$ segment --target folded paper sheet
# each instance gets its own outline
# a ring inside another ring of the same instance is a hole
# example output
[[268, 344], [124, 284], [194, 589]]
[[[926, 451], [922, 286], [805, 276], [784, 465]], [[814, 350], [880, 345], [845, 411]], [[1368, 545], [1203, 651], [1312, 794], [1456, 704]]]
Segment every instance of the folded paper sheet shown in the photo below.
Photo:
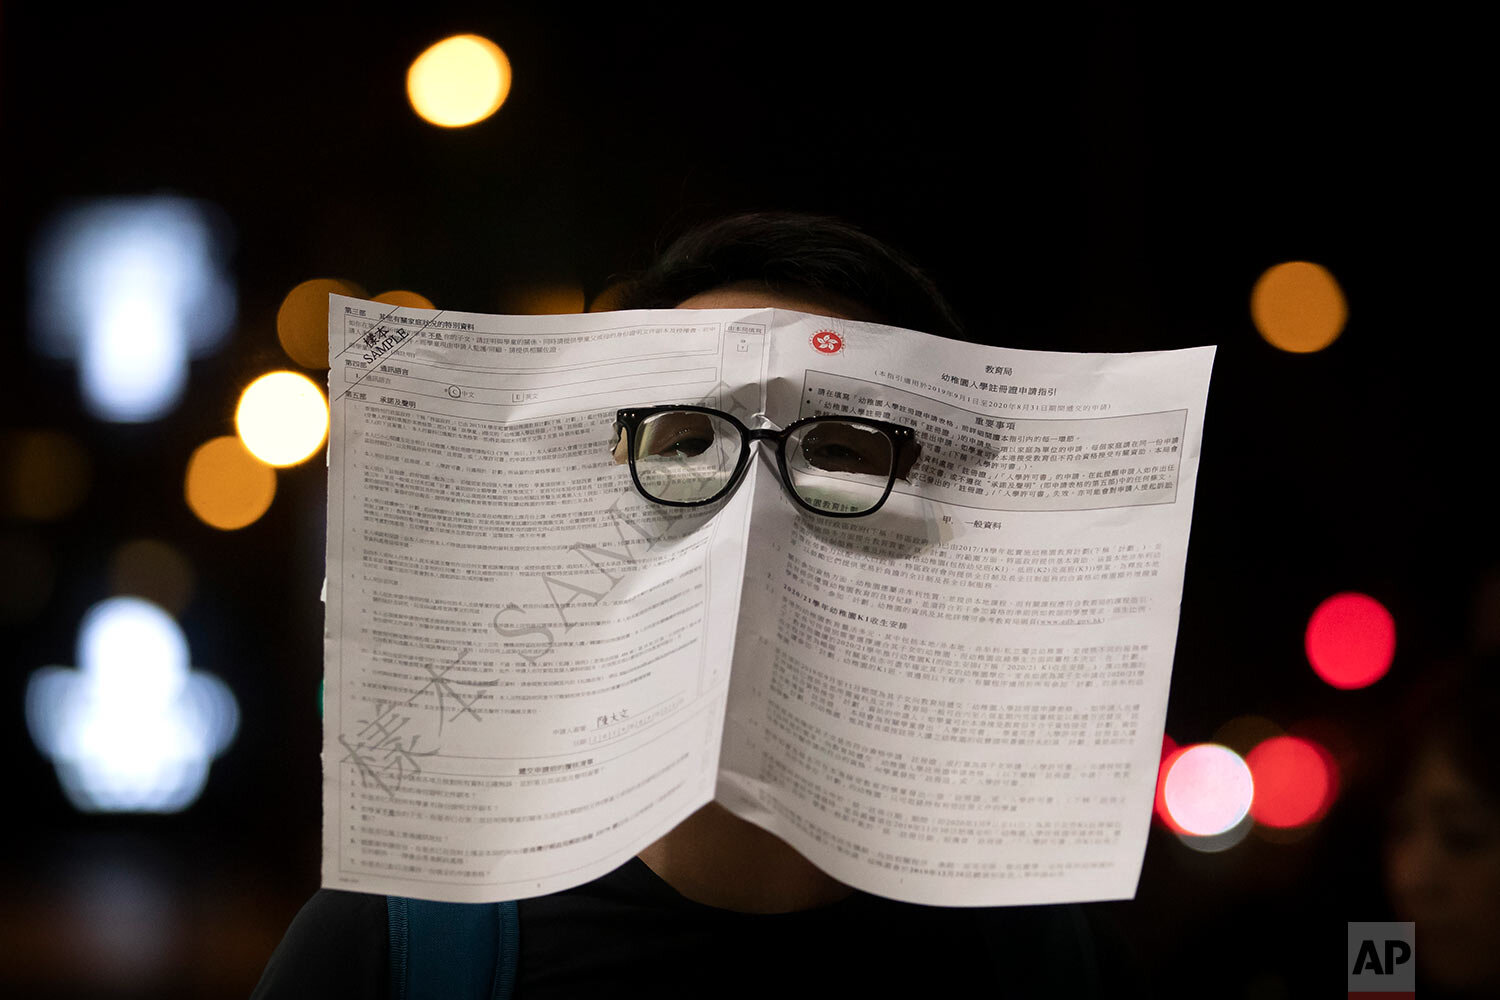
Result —
[[[326, 655], [324, 886], [464, 902], [523, 898], [574, 886], [611, 871], [711, 799], [782, 838], [830, 875], [871, 893], [918, 903], [973, 906], [1129, 898], [1138, 880], [1154, 794], [1213, 348], [1110, 356], [1013, 351], [783, 310], [681, 310], [517, 317], [412, 310], [335, 296], [330, 299], [330, 465]], [[706, 508], [671, 508], [646, 501], [611, 451], [616, 410], [667, 404], [701, 405], [783, 426], [812, 414], [862, 415], [914, 427], [922, 455], [879, 512], [838, 520], [800, 509], [787, 496], [765, 446], [735, 493]]]

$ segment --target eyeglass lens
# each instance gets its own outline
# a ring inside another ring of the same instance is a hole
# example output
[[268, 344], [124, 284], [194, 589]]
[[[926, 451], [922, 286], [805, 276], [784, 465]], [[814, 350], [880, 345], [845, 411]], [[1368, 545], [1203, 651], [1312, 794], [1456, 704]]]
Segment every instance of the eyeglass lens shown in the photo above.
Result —
[[657, 499], [680, 502], [696, 502], [713, 497], [729, 484], [743, 449], [742, 435], [734, 425], [716, 415], [692, 411], [668, 411], [647, 416], [638, 427], [633, 458], [637, 477], [644, 493]]
[[[886, 434], [865, 424], [832, 418], [816, 420], [796, 429], [786, 443], [788, 487], [810, 507], [835, 513], [859, 513], [873, 509], [881, 502], [890, 483], [894, 451]], [[709, 500], [729, 486], [744, 448], [742, 435], [735, 426], [717, 415], [692, 411], [669, 411], [647, 416], [638, 427], [634, 459], [637, 476], [645, 493], [657, 499], [681, 502]]]
[[863, 424], [832, 419], [815, 421], [794, 430], [786, 443], [786, 461], [790, 487], [799, 498], [813, 508], [834, 513], [860, 513], [875, 508], [884, 497], [891, 480], [893, 452], [889, 438], [876, 428]]

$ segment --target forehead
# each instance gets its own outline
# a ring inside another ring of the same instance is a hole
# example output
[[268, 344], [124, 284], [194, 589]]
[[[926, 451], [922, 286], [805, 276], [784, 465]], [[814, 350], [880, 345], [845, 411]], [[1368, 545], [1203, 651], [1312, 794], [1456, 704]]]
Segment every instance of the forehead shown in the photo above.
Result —
[[691, 309], [742, 308], [780, 308], [842, 319], [873, 320], [869, 310], [839, 294], [808, 289], [788, 288], [776, 290], [760, 282], [741, 281], [697, 294], [678, 304], [677, 308]]

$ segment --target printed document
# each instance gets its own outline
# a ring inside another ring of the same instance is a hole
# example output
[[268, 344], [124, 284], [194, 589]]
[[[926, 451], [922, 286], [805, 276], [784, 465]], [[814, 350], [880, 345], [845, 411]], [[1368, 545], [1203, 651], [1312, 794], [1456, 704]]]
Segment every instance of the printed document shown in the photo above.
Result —
[[[1068, 354], [991, 348], [885, 326], [774, 309], [670, 310], [517, 317], [413, 309], [331, 296], [323, 885], [461, 903], [518, 899], [567, 889], [611, 872], [711, 800], [780, 837], [830, 876], [868, 892], [917, 904], [983, 906], [1131, 898], [1138, 881], [1154, 798], [1213, 348], [1130, 354]], [[712, 406], [753, 427], [783, 427], [812, 414], [863, 416], [913, 427], [922, 456], [874, 515], [834, 519], [799, 508], [781, 483], [774, 447], [762, 443], [737, 491], [708, 507], [667, 507], [644, 498], [611, 453], [617, 410], [660, 405]]]

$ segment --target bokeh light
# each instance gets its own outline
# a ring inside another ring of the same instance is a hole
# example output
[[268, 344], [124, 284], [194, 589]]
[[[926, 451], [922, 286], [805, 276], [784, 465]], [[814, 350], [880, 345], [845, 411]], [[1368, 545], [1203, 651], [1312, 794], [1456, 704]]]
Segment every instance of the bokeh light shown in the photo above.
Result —
[[215, 206], [174, 197], [98, 199], [59, 213], [42, 231], [32, 257], [34, 301], [31, 316], [34, 345], [46, 356], [77, 359], [85, 407], [94, 416], [108, 421], [139, 422], [158, 419], [176, 406], [186, 385], [188, 358], [203, 355], [220, 345], [233, 325], [237, 301], [227, 266], [228, 228]]
[[1192, 850], [1202, 853], [1217, 853], [1225, 851], [1237, 845], [1244, 840], [1253, 829], [1258, 829], [1254, 819], [1247, 813], [1234, 825], [1221, 833], [1206, 835], [1195, 835], [1184, 832], [1177, 832], [1178, 840]]
[[268, 509], [275, 495], [276, 479], [274, 470], [251, 453], [237, 436], [227, 435], [212, 439], [195, 450], [188, 462], [185, 478], [185, 498], [190, 509], [204, 523], [222, 530], [235, 530], [253, 523]]
[[1342, 332], [1348, 317], [1346, 300], [1338, 282], [1325, 267], [1306, 261], [1291, 261], [1273, 266], [1264, 272], [1254, 285], [1251, 296], [1251, 313], [1253, 322], [1263, 338], [1277, 348], [1294, 353], [1316, 352], [1329, 346]]
[[607, 286], [598, 293], [588, 305], [588, 312], [595, 312], [614, 311], [620, 309], [627, 286], [624, 282], [618, 282]]
[[111, 588], [114, 595], [139, 597], [150, 601], [173, 614], [180, 614], [191, 599], [195, 584], [195, 575], [192, 565], [182, 552], [166, 542], [154, 539], [137, 539], [125, 543], [116, 548], [111, 558], [109, 572]]
[[511, 84], [511, 67], [507, 56], [494, 42], [477, 35], [466, 34], [449, 37], [431, 46], [413, 61], [407, 76], [408, 97], [414, 110], [431, 124], [453, 128], [475, 124], [493, 114], [507, 98]]
[[1305, 649], [1310, 664], [1317, 675], [1332, 687], [1343, 689], [1357, 689], [1373, 684], [1388, 672], [1394, 657], [1396, 638], [1394, 617], [1379, 601], [1363, 593], [1346, 592], [1333, 595], [1319, 604], [1310, 617], [1305, 634]]
[[499, 297], [499, 308], [502, 313], [514, 315], [537, 315], [576, 314], [584, 312], [586, 301], [581, 283], [574, 277], [543, 277], [515, 283], [503, 288]]
[[1253, 796], [1253, 779], [1243, 759], [1228, 748], [1216, 744], [1202, 743], [1185, 748], [1171, 763], [1163, 783], [1163, 798], [1167, 812], [1182, 831], [1197, 836], [1210, 836], [1224, 833], [1236, 827], [1249, 811]]
[[326, 437], [329, 419], [327, 403], [320, 389], [309, 378], [294, 372], [282, 371], [265, 374], [257, 379], [242, 392], [235, 414], [236, 429], [245, 446], [261, 461], [274, 466], [287, 466], [303, 461], [315, 452]]
[[356, 283], [334, 278], [319, 278], [301, 282], [289, 291], [279, 307], [276, 320], [277, 335], [283, 349], [294, 362], [307, 368], [327, 369], [329, 355], [328, 325], [329, 309], [328, 297], [331, 293], [364, 299], [366, 291]]
[[202, 793], [211, 759], [228, 747], [238, 727], [238, 708], [230, 689], [212, 675], [190, 670], [186, 640], [177, 624], [162, 608], [134, 597], [115, 597], [95, 605], [85, 615], [78, 632], [79, 670], [48, 666], [33, 673], [26, 690], [27, 724], [37, 748], [54, 760], [63, 791], [79, 810], [174, 812], [186, 808]]
[[0, 435], [0, 476], [4, 476], [0, 501], [6, 514], [25, 520], [54, 521], [66, 517], [78, 508], [87, 494], [90, 478], [89, 455], [76, 440], [63, 432], [47, 430], [6, 432]]
[[1226, 747], [1243, 756], [1266, 740], [1283, 734], [1283, 729], [1271, 720], [1262, 716], [1247, 714], [1232, 718], [1215, 729], [1209, 741]]
[[405, 290], [391, 290], [374, 296], [373, 301], [380, 303], [406, 308], [412, 308], [432, 310], [436, 308], [433, 302], [426, 297], [416, 292]]
[[1185, 832], [1173, 818], [1167, 808], [1164, 793], [1166, 777], [1170, 770], [1171, 766], [1186, 748], [1177, 744], [1169, 735], [1164, 734], [1161, 751], [1154, 800], [1154, 816], [1173, 833], [1181, 834]]
[[[117, 847], [95, 841], [88, 850], [75, 852], [72, 861], [49, 895], [49, 916], [29, 933], [50, 924], [54, 934], [67, 938], [67, 960], [83, 975], [109, 984], [108, 992], [144, 995], [170, 993], [161, 985], [181, 978], [181, 965], [173, 965], [191, 921], [199, 919], [149, 861], [129, 852], [129, 847]], [[80, 976], [75, 995], [91, 993]]]
[[1256, 822], [1278, 828], [1295, 828], [1315, 822], [1324, 816], [1333, 802], [1337, 785], [1337, 778], [1332, 757], [1328, 752], [1311, 741], [1293, 736], [1278, 736], [1264, 741], [1250, 751], [1245, 760], [1253, 778], [1255, 791], [1251, 812]]

